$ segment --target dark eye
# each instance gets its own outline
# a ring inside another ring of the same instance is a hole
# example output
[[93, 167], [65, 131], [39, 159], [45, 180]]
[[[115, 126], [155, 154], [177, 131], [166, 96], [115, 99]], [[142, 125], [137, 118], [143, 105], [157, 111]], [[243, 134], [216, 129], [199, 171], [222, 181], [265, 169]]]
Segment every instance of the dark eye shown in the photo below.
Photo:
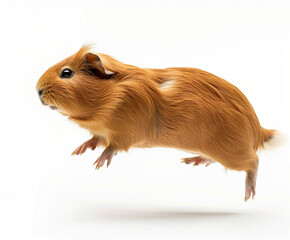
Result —
[[66, 68], [67, 69], [64, 69], [61, 73], [60, 77], [63, 78], [71, 78], [73, 76], [74, 72], [70, 69]]

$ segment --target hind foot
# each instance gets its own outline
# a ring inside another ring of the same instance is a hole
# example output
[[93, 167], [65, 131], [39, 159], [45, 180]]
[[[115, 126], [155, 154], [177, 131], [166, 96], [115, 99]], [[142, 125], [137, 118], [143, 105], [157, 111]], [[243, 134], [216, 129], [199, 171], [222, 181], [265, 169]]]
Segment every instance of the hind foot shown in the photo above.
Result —
[[246, 202], [251, 196], [253, 200], [254, 199], [255, 193], [256, 183], [257, 173], [257, 169], [253, 171], [248, 171], [247, 174], [245, 184], [245, 197], [244, 201]]
[[182, 158], [182, 163], [184, 163], [189, 164], [194, 163], [193, 166], [197, 166], [201, 164], [205, 164], [206, 167], [213, 163], [215, 163], [215, 161], [211, 159], [204, 158], [200, 156], [196, 156], [198, 157], [186, 158]]

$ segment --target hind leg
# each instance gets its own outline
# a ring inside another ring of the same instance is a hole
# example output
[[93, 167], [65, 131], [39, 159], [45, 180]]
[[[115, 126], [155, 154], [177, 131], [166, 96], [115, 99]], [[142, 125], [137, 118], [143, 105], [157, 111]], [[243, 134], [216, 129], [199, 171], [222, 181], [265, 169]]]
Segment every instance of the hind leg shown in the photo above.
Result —
[[245, 196], [244, 200], [247, 201], [251, 196], [253, 200], [254, 199], [255, 193], [257, 175], [258, 167], [258, 157], [255, 153], [250, 154], [246, 154], [235, 157], [233, 156], [234, 161], [227, 162], [226, 164], [223, 164], [224, 166], [234, 170], [241, 171], [245, 171], [246, 173], [245, 186]]
[[246, 174], [245, 187], [245, 199], [243, 200], [247, 201], [252, 195], [252, 199], [254, 199], [255, 193], [256, 183], [258, 167], [258, 159], [257, 162], [256, 167], [251, 170], [246, 171], [247, 176]]
[[247, 201], [250, 197], [254, 198], [255, 194], [256, 183], [258, 167], [258, 157], [255, 152], [251, 151], [239, 151], [235, 152], [227, 152], [227, 154], [222, 154], [220, 155], [215, 157], [214, 159], [225, 167], [233, 170], [240, 171], [245, 171], [246, 173], [245, 188], [245, 196], [244, 200]]

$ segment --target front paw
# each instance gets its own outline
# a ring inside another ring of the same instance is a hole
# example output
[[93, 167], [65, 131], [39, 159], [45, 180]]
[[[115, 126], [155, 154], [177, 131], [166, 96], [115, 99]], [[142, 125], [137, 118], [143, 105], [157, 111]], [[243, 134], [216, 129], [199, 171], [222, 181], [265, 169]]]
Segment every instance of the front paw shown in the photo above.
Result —
[[117, 154], [117, 152], [112, 146], [108, 146], [103, 152], [99, 158], [94, 162], [94, 166], [96, 163], [96, 169], [98, 169], [103, 166], [106, 160], [107, 160], [107, 167], [109, 166], [113, 157], [113, 156]]
[[94, 150], [98, 145], [100, 141], [100, 138], [98, 137], [94, 137], [92, 138], [81, 145], [70, 155], [80, 155], [84, 153], [88, 148], [91, 148], [91, 150]]

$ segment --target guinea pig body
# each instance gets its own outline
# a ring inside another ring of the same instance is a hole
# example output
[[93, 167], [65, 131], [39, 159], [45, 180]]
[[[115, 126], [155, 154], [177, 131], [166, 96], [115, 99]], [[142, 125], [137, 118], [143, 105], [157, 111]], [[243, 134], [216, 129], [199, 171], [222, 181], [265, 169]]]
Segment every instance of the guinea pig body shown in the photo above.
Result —
[[99, 144], [107, 147], [95, 163], [97, 168], [101, 167], [105, 162], [109, 165], [114, 155], [119, 151], [126, 151], [132, 147], [171, 147], [199, 154], [200, 156], [182, 159], [184, 163], [203, 164], [209, 165], [214, 162], [218, 162], [227, 168], [247, 173], [246, 182], [245, 201], [254, 196], [258, 164], [257, 150], [263, 147], [265, 141], [269, 141], [274, 135], [275, 131], [262, 128], [253, 108], [245, 96], [234, 86], [228, 82], [212, 74], [199, 69], [189, 68], [144, 69], [122, 63], [106, 55], [89, 53], [89, 48], [83, 47], [79, 52], [50, 68], [38, 81], [37, 86], [42, 102], [54, 109], [58, 109], [61, 113], [90, 131], [93, 137], [75, 150], [73, 154], [82, 154], [88, 148], [95, 149]]

